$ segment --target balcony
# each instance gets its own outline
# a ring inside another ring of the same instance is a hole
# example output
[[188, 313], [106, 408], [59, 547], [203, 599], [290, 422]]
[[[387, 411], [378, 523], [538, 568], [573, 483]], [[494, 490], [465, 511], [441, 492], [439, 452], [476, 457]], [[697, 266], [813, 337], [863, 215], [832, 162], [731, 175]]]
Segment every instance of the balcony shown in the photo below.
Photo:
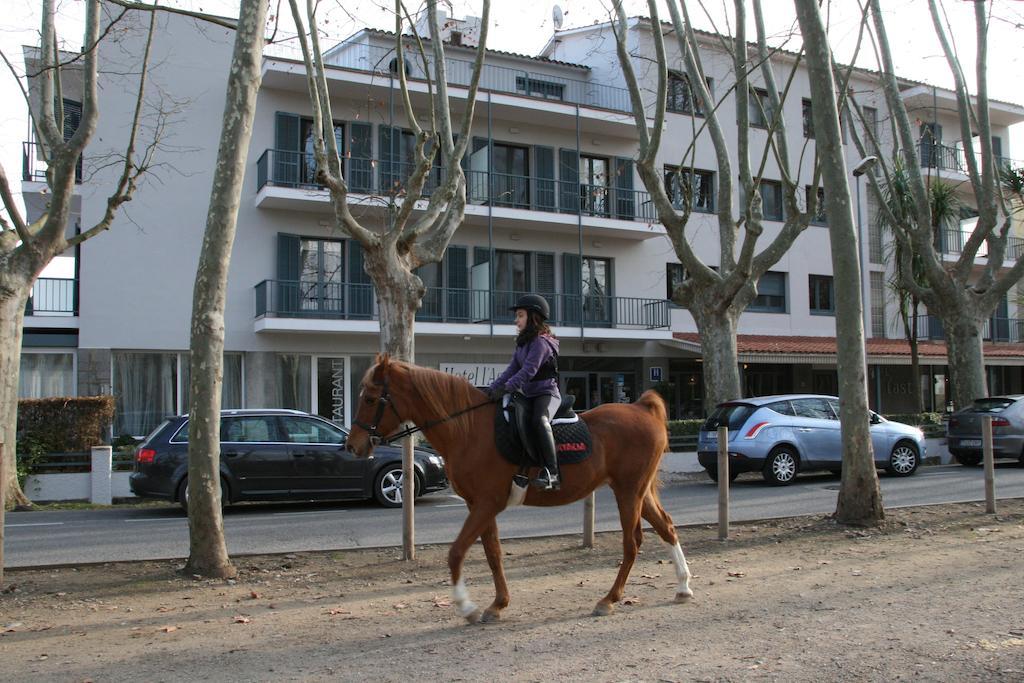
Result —
[[[42, 156], [42, 149], [37, 142], [25, 141], [23, 145], [23, 167], [22, 180], [26, 182], [46, 182], [47, 178], [48, 162]], [[82, 181], [82, 160], [80, 157], [76, 166], [75, 181], [79, 185]]]
[[[948, 146], [925, 139], [918, 141], [919, 161], [922, 168], [931, 168], [955, 172], [966, 176], [968, 172], [965, 150], [960, 147]], [[997, 155], [996, 160], [998, 168], [1021, 166], [1023, 162]], [[980, 164], [980, 155], [976, 155], [976, 161]]]
[[[658, 222], [656, 213], [648, 192], [539, 177], [468, 170], [466, 174], [468, 206], [474, 206], [519, 209], [556, 214], [578, 215], [649, 224]], [[268, 149], [257, 160], [257, 206], [268, 208], [298, 208], [300, 204], [308, 208], [308, 201], [330, 206], [326, 190], [315, 183], [315, 168], [302, 152]], [[413, 170], [413, 165], [365, 158], [344, 158], [343, 169], [352, 195], [403, 197], [406, 183]], [[422, 192], [426, 198], [437, 188], [444, 176], [442, 167], [435, 167]], [[302, 190], [302, 194], [272, 192], [267, 188], [282, 188]], [[659, 234], [645, 229], [643, 233], [647, 237]], [[352, 202], [361, 201], [354, 196]], [[536, 221], [535, 216], [525, 217]]]
[[32, 294], [27, 303], [25, 311], [25, 316], [40, 316], [69, 317], [78, 315], [78, 295], [77, 280], [73, 279], [43, 278], [38, 278], [34, 284]]
[[[935, 235], [934, 246], [937, 252], [946, 255], [959, 256], [962, 252], [972, 233], [958, 229], [939, 229]], [[1024, 238], [1008, 236], [1004, 260], [1014, 261], [1024, 253]], [[977, 258], [987, 258], [987, 245], [983, 243], [978, 250]]]
[[[1016, 343], [1024, 342], [1024, 319], [1019, 319], [1000, 317], [992, 317], [984, 323], [982, 330], [982, 340], [989, 342]], [[918, 338], [924, 340], [943, 341], [945, 337], [943, 326], [939, 318], [928, 315], [917, 316]]]
[[[256, 318], [282, 318], [322, 320], [375, 321], [379, 319], [372, 285], [361, 283], [328, 283], [312, 281], [292, 281], [266, 280], [256, 285]], [[559, 294], [544, 294], [552, 306], [551, 323], [556, 326], [629, 330], [668, 330], [670, 325], [668, 301], [663, 299]], [[524, 292], [475, 290], [448, 288], [428, 288], [416, 317], [417, 322], [471, 325], [513, 325], [513, 314], [509, 309]]]
[[[578, 105], [628, 114], [632, 112], [628, 90], [590, 81], [568, 78], [551, 74], [485, 63], [480, 78], [479, 90], [572, 105]], [[342, 43], [327, 51], [324, 61], [327, 65], [358, 72], [390, 77], [396, 69], [394, 46], [377, 46], [364, 43]], [[447, 83], [451, 86], [468, 88], [471, 80], [473, 61], [450, 58], [445, 59]], [[418, 55], [406, 54], [406, 71], [410, 82], [424, 81], [423, 64]], [[302, 61], [302, 54], [293, 48], [278, 45], [267, 47], [267, 55]], [[433, 56], [428, 54], [428, 64], [432, 64]]]

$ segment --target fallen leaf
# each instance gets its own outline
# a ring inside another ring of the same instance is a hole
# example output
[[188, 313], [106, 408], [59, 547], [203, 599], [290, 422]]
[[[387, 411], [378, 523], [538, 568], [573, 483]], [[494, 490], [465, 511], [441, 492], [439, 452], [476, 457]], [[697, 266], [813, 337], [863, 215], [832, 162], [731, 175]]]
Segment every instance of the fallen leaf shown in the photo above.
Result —
[[737, 571], [731, 571], [727, 572], [728, 576], [737, 578], [741, 578], [746, 576], [745, 572]]
[[622, 605], [636, 605], [641, 603], [638, 597], [629, 597], [622, 600]]
[[443, 608], [451, 607], [452, 603], [448, 599], [438, 596], [433, 596], [433, 605], [436, 607], [445, 607]]
[[350, 611], [338, 608], [339, 609], [331, 609], [326, 613], [331, 616], [338, 615], [344, 615], [351, 614]]
[[234, 623], [245, 624], [250, 623], [250, 618], [242, 615], [236, 615], [233, 619]]
[[404, 603], [397, 603], [393, 605], [393, 608], [397, 610], [405, 609], [409, 606], [408, 605]]
[[4, 628], [4, 632], [13, 632], [24, 624], [21, 622], [14, 622], [7, 624]]
[[165, 626], [159, 629], [162, 632], [166, 633], [170, 633], [176, 631], [180, 627], [174, 626]]
[[254, 591], [251, 591], [249, 595], [250, 599], [258, 599], [261, 597], [260, 594]]

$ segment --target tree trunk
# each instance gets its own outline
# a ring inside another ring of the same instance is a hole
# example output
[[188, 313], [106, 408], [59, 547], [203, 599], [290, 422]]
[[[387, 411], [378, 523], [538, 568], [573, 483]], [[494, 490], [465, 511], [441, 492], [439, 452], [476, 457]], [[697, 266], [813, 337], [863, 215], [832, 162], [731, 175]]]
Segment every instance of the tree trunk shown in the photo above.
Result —
[[975, 399], [985, 397], [988, 393], [985, 373], [981, 329], [982, 324], [962, 312], [953, 312], [944, 315], [940, 310], [945, 332], [947, 345], [947, 358], [954, 409], [969, 407]]
[[709, 415], [719, 403], [743, 397], [739, 373], [736, 334], [737, 316], [728, 311], [710, 310], [695, 305], [690, 309], [694, 316], [700, 338], [703, 359], [702, 368], [704, 384], [704, 411]]
[[189, 501], [190, 554], [184, 572], [226, 579], [238, 575], [227, 554], [221, 510], [220, 461], [220, 416], [223, 375], [224, 319], [228, 273], [256, 101], [260, 85], [266, 3], [262, 0], [244, 0], [241, 6], [227, 90], [220, 144], [208, 212], [207, 224], [194, 289], [191, 336], [191, 359], [188, 487]]
[[840, 397], [843, 470], [836, 514], [838, 522], [849, 524], [875, 524], [884, 519], [884, 514], [870, 436], [861, 278], [857, 239], [848, 177], [845, 163], [829, 46], [825, 29], [816, 0], [794, 0], [805, 48], [812, 96], [815, 102], [812, 114], [826, 200], [825, 207], [829, 227], [836, 296], [837, 358]]
[[924, 407], [920, 381], [920, 363], [918, 339], [919, 339], [918, 322], [919, 303], [916, 297], [912, 300], [912, 318], [909, 341], [910, 345], [911, 360], [912, 388], [914, 399], [913, 405], [915, 412], [919, 415], [924, 412]]
[[25, 307], [32, 287], [33, 278], [23, 282], [9, 282], [12, 277], [0, 287], [0, 365], [0, 442], [3, 446], [2, 458], [4, 465], [0, 502], [5, 509], [31, 505], [31, 501], [25, 496], [18, 482], [17, 473], [16, 446], [18, 388]]

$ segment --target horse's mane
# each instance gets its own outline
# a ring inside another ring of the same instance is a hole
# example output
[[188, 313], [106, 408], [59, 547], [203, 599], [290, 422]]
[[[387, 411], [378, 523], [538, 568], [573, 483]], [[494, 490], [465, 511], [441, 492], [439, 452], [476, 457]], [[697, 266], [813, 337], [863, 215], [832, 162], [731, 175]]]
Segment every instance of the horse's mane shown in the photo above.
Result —
[[[412, 384], [429, 411], [435, 414], [438, 420], [453, 413], [476, 405], [479, 401], [474, 399], [475, 387], [462, 377], [404, 362], [392, 360], [392, 365], [398, 365], [408, 372]], [[445, 423], [456, 439], [462, 440], [468, 438], [471, 426], [472, 412], [454, 418]]]

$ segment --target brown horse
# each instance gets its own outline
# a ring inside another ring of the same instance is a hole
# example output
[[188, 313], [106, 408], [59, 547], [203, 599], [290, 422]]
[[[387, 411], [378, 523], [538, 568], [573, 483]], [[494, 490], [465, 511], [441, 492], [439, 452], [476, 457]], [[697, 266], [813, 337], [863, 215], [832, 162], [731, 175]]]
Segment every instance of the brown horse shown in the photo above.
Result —
[[[469, 622], [497, 620], [511, 601], [504, 572], [496, 516], [509, 505], [512, 480], [518, 468], [500, 456], [494, 443], [495, 404], [466, 411], [487, 401], [486, 395], [461, 378], [379, 355], [362, 380], [355, 422], [347, 441], [349, 451], [366, 457], [382, 436], [394, 434], [405, 420], [419, 426], [444, 459], [449, 480], [456, 493], [463, 498], [470, 512], [448, 555], [456, 611]], [[580, 500], [606, 482], [615, 494], [623, 533], [623, 558], [612, 589], [595, 606], [594, 615], [608, 615], [621, 597], [642, 540], [641, 516], [669, 546], [678, 581], [675, 602], [684, 602], [693, 595], [688, 583], [691, 576], [671, 518], [659, 501], [655, 480], [667, 441], [665, 404], [657, 393], [647, 390], [635, 404], [605, 404], [580, 415], [592, 431], [592, 455], [580, 463], [563, 466], [560, 491], [528, 490], [525, 505], [556, 506]], [[492, 572], [496, 593], [493, 603], [482, 613], [470, 600], [461, 574], [465, 554], [480, 537]]]

